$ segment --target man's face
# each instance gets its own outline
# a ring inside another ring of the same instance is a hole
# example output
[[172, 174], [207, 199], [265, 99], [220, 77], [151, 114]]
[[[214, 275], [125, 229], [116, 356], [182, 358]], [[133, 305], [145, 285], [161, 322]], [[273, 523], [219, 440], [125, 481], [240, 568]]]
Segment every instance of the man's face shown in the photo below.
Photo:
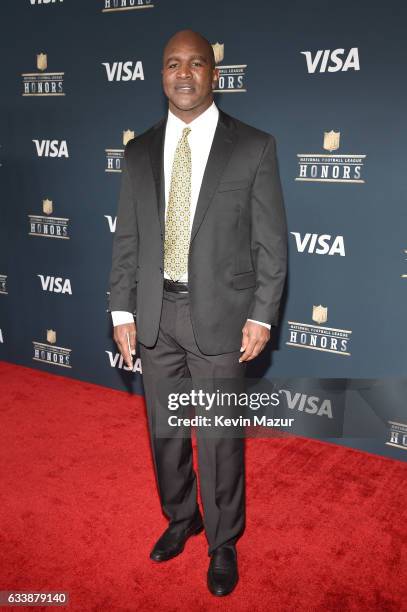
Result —
[[174, 107], [180, 111], [195, 111], [208, 106], [213, 98], [213, 87], [217, 80], [217, 70], [213, 66], [210, 50], [200, 39], [193, 36], [185, 35], [174, 37], [169, 43], [164, 51], [162, 75], [163, 79], [163, 89], [170, 102], [170, 108]]

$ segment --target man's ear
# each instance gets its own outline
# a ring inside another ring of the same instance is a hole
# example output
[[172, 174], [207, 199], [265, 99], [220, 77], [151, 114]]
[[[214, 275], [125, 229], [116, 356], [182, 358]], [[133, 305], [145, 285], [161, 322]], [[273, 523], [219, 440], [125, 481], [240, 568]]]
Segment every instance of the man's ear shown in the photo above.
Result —
[[219, 80], [219, 70], [218, 68], [214, 68], [213, 72], [212, 85], [212, 89], [216, 89], [215, 88]]

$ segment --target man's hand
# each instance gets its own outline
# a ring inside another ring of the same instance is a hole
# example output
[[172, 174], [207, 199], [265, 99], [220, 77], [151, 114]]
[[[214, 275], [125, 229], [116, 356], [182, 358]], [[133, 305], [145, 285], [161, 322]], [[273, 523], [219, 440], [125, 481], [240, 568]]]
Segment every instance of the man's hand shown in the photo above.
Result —
[[270, 339], [270, 330], [264, 326], [247, 320], [242, 330], [242, 346], [241, 348], [242, 354], [238, 362], [250, 361], [259, 355], [262, 351], [267, 343]]
[[114, 333], [113, 337], [124, 360], [127, 366], [132, 370], [133, 366], [132, 355], [135, 355], [136, 343], [136, 327], [135, 323], [126, 323], [120, 325], [114, 326]]

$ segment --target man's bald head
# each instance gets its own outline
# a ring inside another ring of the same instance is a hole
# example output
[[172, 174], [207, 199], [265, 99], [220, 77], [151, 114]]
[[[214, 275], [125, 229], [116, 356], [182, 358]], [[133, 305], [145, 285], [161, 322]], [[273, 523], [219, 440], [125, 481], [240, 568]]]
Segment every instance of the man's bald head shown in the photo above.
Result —
[[190, 46], [194, 46], [200, 49], [207, 59], [211, 67], [215, 69], [215, 58], [213, 48], [210, 42], [201, 34], [192, 30], [186, 29], [177, 32], [169, 39], [164, 48], [163, 55], [163, 64], [165, 63], [165, 59], [171, 51], [185, 45]]

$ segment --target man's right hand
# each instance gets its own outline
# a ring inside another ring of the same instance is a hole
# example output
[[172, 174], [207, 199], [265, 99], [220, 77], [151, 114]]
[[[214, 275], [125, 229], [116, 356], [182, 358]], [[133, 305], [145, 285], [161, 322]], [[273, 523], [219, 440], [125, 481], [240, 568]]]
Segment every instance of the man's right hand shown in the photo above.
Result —
[[[113, 337], [124, 360], [127, 366], [132, 370], [133, 366], [132, 355], [135, 355], [136, 347], [136, 327], [135, 323], [127, 323], [114, 326], [114, 332]], [[130, 352], [129, 349], [129, 344], [130, 346]]]

